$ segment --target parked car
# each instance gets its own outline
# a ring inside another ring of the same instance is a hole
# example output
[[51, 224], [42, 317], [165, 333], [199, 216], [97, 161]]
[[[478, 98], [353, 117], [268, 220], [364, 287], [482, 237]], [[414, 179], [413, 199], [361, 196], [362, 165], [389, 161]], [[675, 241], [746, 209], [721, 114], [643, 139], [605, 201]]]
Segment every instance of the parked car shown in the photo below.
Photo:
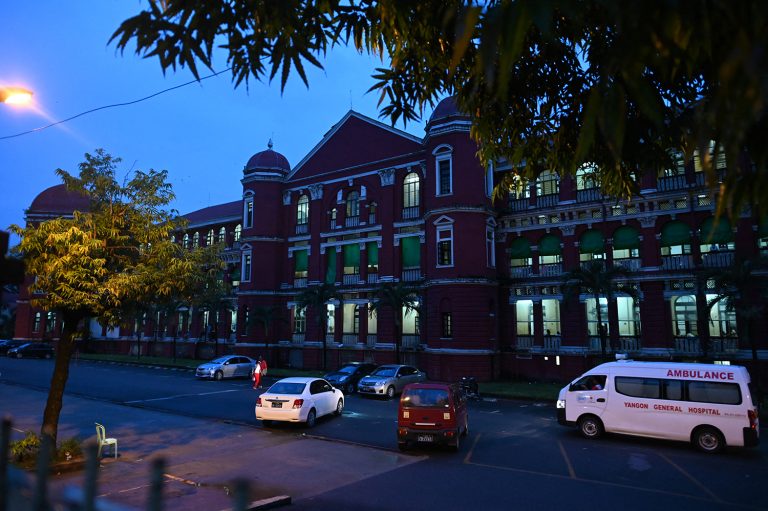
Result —
[[234, 355], [226, 355], [205, 363], [197, 367], [195, 375], [199, 378], [210, 378], [218, 381], [224, 378], [250, 377], [256, 361], [246, 356]]
[[49, 359], [54, 356], [54, 348], [48, 344], [42, 343], [26, 343], [19, 346], [12, 348], [7, 351], [7, 356], [17, 358], [42, 358]]
[[358, 390], [361, 394], [385, 396], [390, 399], [402, 391], [407, 384], [421, 382], [426, 380], [426, 374], [411, 366], [405, 365], [384, 365], [379, 367], [369, 375], [362, 378], [358, 385]]
[[439, 444], [447, 445], [457, 451], [460, 447], [460, 439], [468, 434], [468, 415], [466, 397], [459, 385], [442, 383], [418, 383], [406, 385], [399, 403], [397, 434], [398, 448], [405, 451], [412, 443]]
[[10, 349], [18, 347], [28, 343], [26, 341], [8, 340], [2, 340], [0, 343], [0, 355], [7, 355], [7, 353]]
[[324, 379], [308, 377], [292, 377], [279, 380], [275, 383], [257, 399], [255, 407], [255, 415], [257, 420], [262, 420], [264, 425], [268, 426], [271, 421], [303, 422], [308, 427], [313, 427], [317, 418], [329, 414], [341, 415], [344, 407], [344, 394]]
[[352, 362], [344, 365], [335, 371], [324, 375], [324, 378], [335, 387], [341, 389], [346, 394], [350, 394], [354, 393], [361, 378], [369, 374], [375, 370], [377, 366], [370, 363]]

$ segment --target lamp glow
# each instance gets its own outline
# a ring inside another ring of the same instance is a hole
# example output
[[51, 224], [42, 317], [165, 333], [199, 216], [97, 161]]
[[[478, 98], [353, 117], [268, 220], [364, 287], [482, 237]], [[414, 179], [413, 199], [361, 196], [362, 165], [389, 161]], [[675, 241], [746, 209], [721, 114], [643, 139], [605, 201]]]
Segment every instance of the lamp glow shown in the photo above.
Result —
[[0, 87], [0, 102], [12, 105], [23, 105], [31, 102], [33, 93], [27, 89], [19, 88], [8, 88]]

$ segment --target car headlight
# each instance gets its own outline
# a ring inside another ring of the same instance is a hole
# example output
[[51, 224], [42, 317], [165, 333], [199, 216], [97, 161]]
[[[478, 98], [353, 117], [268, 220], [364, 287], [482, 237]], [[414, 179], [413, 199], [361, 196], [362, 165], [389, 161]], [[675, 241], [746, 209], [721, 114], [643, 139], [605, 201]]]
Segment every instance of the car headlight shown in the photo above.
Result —
[[559, 409], [564, 409], [566, 408], [566, 404], [565, 400], [557, 400], [556, 404], [556, 408]]

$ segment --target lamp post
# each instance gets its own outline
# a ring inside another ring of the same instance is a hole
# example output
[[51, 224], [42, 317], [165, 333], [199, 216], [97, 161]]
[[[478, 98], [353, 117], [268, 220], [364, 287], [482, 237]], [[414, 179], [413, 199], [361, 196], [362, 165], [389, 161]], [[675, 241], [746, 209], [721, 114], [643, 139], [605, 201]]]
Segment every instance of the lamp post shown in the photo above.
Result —
[[33, 93], [26, 89], [18, 87], [6, 87], [0, 86], [0, 102], [12, 105], [22, 105], [31, 102]]
[[[177, 344], [176, 344], [180, 326], [177, 320], [177, 323], [173, 340], [173, 362], [176, 363], [176, 352]], [[186, 305], [182, 305], [177, 308], [177, 311], [183, 315], [186, 321], [186, 314], [190, 309]]]

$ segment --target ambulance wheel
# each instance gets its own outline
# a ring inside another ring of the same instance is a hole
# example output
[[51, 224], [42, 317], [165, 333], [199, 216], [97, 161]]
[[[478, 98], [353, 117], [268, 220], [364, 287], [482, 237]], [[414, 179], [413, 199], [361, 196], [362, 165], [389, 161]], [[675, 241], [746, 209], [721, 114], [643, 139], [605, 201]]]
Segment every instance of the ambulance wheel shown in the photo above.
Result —
[[579, 429], [583, 437], [589, 439], [595, 439], [600, 437], [604, 432], [604, 428], [600, 419], [592, 415], [587, 415], [580, 417], [578, 423]]
[[693, 436], [693, 442], [696, 448], [707, 453], [715, 453], [723, 449], [725, 445], [724, 439], [721, 433], [714, 427], [701, 427], [694, 431]]

